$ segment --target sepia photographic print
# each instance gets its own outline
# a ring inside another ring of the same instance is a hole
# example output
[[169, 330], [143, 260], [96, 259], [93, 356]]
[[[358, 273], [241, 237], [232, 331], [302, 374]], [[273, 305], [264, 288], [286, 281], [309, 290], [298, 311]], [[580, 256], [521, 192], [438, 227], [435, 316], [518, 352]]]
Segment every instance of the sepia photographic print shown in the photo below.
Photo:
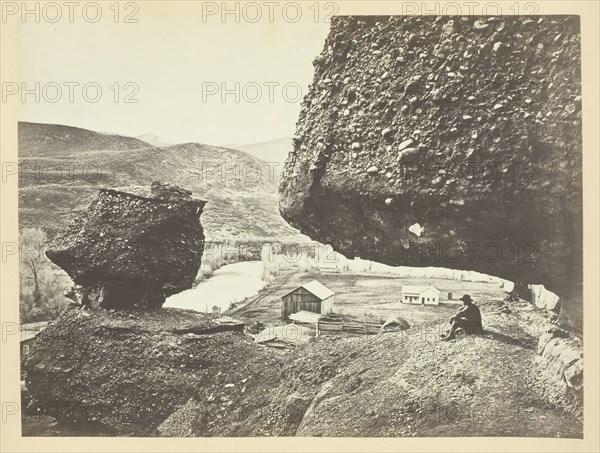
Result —
[[[329, 451], [411, 451], [426, 447], [401, 442], [439, 441], [427, 451], [466, 451], [484, 439], [479, 450], [598, 451], [597, 400], [597, 348], [597, 241], [597, 220], [598, 90], [598, 2], [588, 2], [590, 12], [558, 2], [386, 2], [256, 2], [22, 2], [2, 1], [2, 369], [2, 432], [22, 447], [3, 445], [2, 451], [44, 451], [60, 440], [90, 451], [135, 451], [114, 438], [136, 438], [142, 451], [211, 451], [220, 447], [202, 442], [238, 438], [228, 449], [271, 451], [309, 451], [318, 448], [295, 438]], [[497, 444], [496, 438], [522, 439], [520, 444]], [[594, 253], [593, 264], [584, 263], [584, 250]]]

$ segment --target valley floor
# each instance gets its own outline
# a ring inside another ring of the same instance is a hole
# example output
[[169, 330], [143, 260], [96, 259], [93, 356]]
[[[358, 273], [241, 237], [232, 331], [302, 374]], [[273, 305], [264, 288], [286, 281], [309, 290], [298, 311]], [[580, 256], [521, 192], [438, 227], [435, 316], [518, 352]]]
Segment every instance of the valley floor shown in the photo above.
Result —
[[[502, 301], [506, 294], [494, 283], [462, 281], [438, 278], [409, 278], [363, 273], [352, 274], [323, 272], [317, 273], [303, 273], [287, 270], [276, 275], [274, 282], [266, 287], [255, 297], [247, 299], [227, 313], [246, 322], [259, 321], [263, 323], [281, 323], [281, 297], [302, 284], [316, 279], [335, 293], [334, 312], [342, 315], [348, 319], [366, 319], [385, 320], [392, 316], [400, 316], [407, 320], [411, 326], [452, 316], [462, 304], [458, 299], [464, 294], [470, 294], [476, 302]], [[403, 285], [422, 285], [426, 286], [431, 284], [441, 291], [439, 306], [424, 306], [401, 303], [401, 291]], [[448, 300], [448, 293], [452, 293], [452, 300]]]

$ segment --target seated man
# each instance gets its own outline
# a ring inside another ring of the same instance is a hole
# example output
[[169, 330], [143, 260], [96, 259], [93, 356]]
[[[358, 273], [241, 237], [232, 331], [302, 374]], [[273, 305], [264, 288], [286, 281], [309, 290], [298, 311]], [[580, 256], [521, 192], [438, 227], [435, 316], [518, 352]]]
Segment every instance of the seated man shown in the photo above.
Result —
[[470, 295], [463, 295], [460, 300], [463, 301], [463, 305], [459, 310], [456, 315], [450, 318], [451, 327], [447, 335], [442, 338], [443, 341], [447, 341], [455, 337], [456, 331], [461, 327], [467, 335], [476, 334], [483, 334], [482, 319], [481, 314], [479, 309], [473, 302]]

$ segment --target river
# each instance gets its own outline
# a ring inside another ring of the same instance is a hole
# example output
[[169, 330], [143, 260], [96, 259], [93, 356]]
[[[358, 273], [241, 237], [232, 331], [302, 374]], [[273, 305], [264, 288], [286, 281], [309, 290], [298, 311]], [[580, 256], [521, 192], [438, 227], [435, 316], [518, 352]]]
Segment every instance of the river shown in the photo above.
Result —
[[202, 282], [195, 287], [167, 298], [164, 307], [169, 307], [195, 310], [201, 312], [212, 312], [212, 306], [218, 306], [223, 311], [229, 308], [231, 303], [240, 301], [247, 297], [255, 296], [265, 285], [262, 276], [263, 266], [262, 262], [243, 262], [226, 265], [216, 270], [210, 278]]

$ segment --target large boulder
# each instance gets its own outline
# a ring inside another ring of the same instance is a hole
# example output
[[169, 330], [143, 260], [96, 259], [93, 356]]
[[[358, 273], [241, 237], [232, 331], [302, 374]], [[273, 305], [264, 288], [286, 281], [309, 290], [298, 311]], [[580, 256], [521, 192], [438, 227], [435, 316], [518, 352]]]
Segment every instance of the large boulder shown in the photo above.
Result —
[[153, 310], [83, 310], [71, 305], [61, 313], [60, 317], [41, 332], [25, 363], [27, 389], [33, 398], [24, 414], [38, 417], [51, 416], [64, 426], [94, 435], [100, 434], [145, 436], [156, 434], [158, 426], [179, 407], [210, 383], [228, 393], [227, 383], [234, 382], [241, 388], [240, 381], [251, 373], [247, 370], [263, 367], [279, 369], [281, 363], [275, 360], [281, 354], [266, 348], [257, 348], [252, 339], [240, 332], [243, 324], [187, 310], [164, 308]]
[[[289, 223], [314, 239], [329, 244], [347, 256], [370, 259], [392, 265], [434, 266], [482, 272], [525, 284], [540, 285], [560, 296], [563, 307], [580, 287], [582, 279], [582, 195], [580, 29], [578, 16], [504, 17], [358, 17], [334, 17], [324, 49], [316, 59], [314, 79], [302, 106], [293, 148], [286, 163], [280, 186], [280, 212]], [[569, 322], [580, 323], [581, 308], [572, 309], [580, 313]]]
[[154, 181], [149, 190], [121, 191], [103, 188], [83, 216], [77, 219], [63, 232], [55, 238], [46, 253], [49, 259], [66, 271], [78, 287], [77, 296], [85, 304], [97, 303], [104, 308], [119, 307], [160, 307], [168, 296], [190, 288], [198, 272], [204, 247], [204, 234], [200, 219], [205, 201], [192, 198], [191, 192]]

